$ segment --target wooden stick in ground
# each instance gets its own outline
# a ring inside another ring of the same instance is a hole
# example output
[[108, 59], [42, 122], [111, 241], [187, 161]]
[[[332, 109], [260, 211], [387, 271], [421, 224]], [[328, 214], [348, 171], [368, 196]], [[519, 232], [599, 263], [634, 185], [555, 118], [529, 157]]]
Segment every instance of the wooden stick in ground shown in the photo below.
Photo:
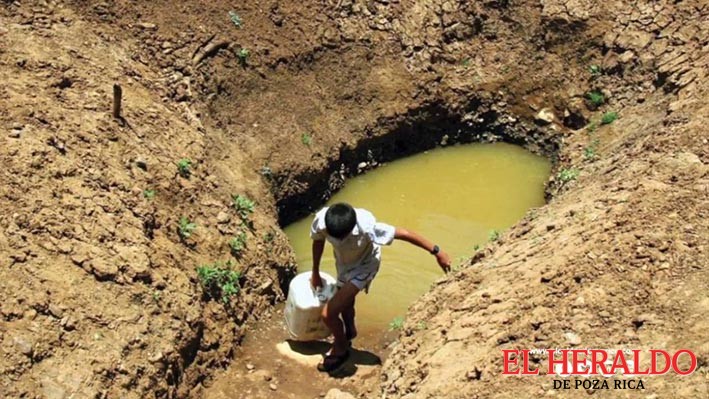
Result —
[[113, 117], [117, 119], [121, 119], [121, 111], [122, 91], [122, 87], [118, 84], [113, 84]]

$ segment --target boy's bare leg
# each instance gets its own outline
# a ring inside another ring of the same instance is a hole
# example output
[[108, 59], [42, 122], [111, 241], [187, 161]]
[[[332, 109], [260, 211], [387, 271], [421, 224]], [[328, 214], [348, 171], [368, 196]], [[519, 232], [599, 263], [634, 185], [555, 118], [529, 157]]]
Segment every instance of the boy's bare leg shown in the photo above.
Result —
[[353, 298], [352, 302], [343, 310], [342, 314], [342, 318], [344, 323], [345, 331], [345, 336], [348, 341], [353, 339], [357, 336], [357, 332], [355, 324], [355, 299]]
[[333, 334], [334, 338], [333, 346], [330, 352], [331, 355], [339, 356], [345, 353], [348, 348], [347, 340], [345, 336], [344, 326], [340, 316], [353, 301], [359, 290], [356, 286], [349, 282], [344, 284], [323, 308], [322, 316], [325, 323]]

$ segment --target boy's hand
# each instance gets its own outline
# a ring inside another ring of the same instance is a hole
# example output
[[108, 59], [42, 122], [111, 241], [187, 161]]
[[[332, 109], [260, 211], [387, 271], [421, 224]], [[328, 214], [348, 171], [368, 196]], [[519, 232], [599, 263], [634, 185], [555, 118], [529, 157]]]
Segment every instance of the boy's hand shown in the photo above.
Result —
[[311, 278], [311, 284], [313, 288], [321, 288], [323, 285], [319, 272], [313, 272]]
[[450, 265], [451, 263], [450, 258], [447, 253], [441, 250], [437, 255], [436, 253], [436, 258], [439, 265], [446, 274], [450, 271]]

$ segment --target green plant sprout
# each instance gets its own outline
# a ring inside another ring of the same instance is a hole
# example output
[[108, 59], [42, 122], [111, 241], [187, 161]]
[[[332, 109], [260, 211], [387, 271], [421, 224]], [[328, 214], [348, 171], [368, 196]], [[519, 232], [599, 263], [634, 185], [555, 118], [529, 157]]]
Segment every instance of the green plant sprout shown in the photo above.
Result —
[[179, 221], [178, 230], [179, 237], [184, 240], [190, 238], [192, 234], [197, 227], [195, 223], [190, 222], [189, 218], [182, 216]]
[[153, 189], [145, 189], [143, 193], [144, 198], [148, 199], [152, 199], [155, 197], [156, 193], [157, 192]]
[[306, 133], [303, 133], [301, 137], [301, 141], [304, 145], [309, 146], [311, 145], [312, 141], [312, 136]]
[[593, 106], [598, 107], [604, 103], [605, 102], [605, 98], [603, 94], [601, 92], [597, 91], [590, 91], [592, 92], [587, 93], [587, 98]]
[[242, 28], [242, 20], [240, 16], [234, 11], [233, 10], [228, 12], [230, 19], [234, 25], [238, 28]]
[[398, 330], [402, 329], [404, 322], [404, 317], [398, 316], [393, 319], [389, 324], [389, 331]]
[[241, 219], [245, 221], [248, 220], [250, 214], [254, 212], [255, 203], [247, 197], [243, 195], [239, 194], [240, 195], [232, 195], [232, 201], [234, 207]]
[[240, 233], [233, 237], [228, 243], [230, 248], [231, 254], [236, 257], [239, 257], [246, 246], [247, 237], [244, 232], [240, 232]]
[[246, 66], [248, 59], [250, 55], [250, 51], [249, 50], [245, 48], [241, 48], [236, 54], [242, 66]]
[[229, 261], [224, 265], [218, 262], [197, 267], [196, 269], [199, 281], [207, 297], [215, 299], [220, 298], [225, 303], [229, 303], [230, 299], [238, 293], [240, 288], [239, 283], [240, 273], [231, 269], [233, 264]]
[[185, 178], [189, 178], [191, 175], [191, 168], [192, 162], [191, 160], [187, 158], [183, 158], [178, 161], [177, 166], [179, 175]]
[[607, 112], [602, 116], [601, 120], [601, 124], [604, 125], [610, 124], [614, 122], [614, 121], [618, 119], [618, 115], [617, 112]]
[[500, 237], [500, 232], [497, 230], [491, 230], [488, 235], [488, 240], [491, 242], [497, 241]]
[[599, 143], [599, 139], [593, 139], [591, 143], [586, 147], [584, 149], [584, 158], [587, 160], [592, 160], [596, 158], [597, 156], [597, 147]]
[[573, 168], [569, 168], [567, 169], [563, 169], [558, 172], [557, 177], [562, 183], [566, 183], [570, 181], [575, 180], [577, 179], [580, 173], [578, 169]]

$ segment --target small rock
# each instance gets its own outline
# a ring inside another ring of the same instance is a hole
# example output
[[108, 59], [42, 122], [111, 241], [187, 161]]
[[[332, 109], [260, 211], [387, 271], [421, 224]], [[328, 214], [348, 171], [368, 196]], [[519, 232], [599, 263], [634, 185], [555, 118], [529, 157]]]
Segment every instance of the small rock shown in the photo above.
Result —
[[364, 169], [368, 166], [367, 162], [360, 162], [358, 165], [358, 169]]
[[581, 341], [580, 337], [576, 334], [572, 332], [565, 332], [564, 335], [570, 345], [574, 346], [578, 345], [582, 342]]
[[635, 56], [634, 52], [629, 50], [620, 55], [619, 59], [621, 62], [622, 63], [627, 63], [631, 61]]
[[246, 365], [247, 370], [254, 370], [255, 368], [254, 364], [248, 363]]
[[164, 357], [162, 352], [158, 351], [157, 353], [147, 359], [152, 363], [155, 363], [161, 361], [163, 358]]
[[585, 304], [585, 300], [583, 296], [579, 296], [574, 302], [574, 306], [579, 307], [583, 307]]
[[15, 346], [22, 354], [27, 356], [31, 356], [33, 351], [32, 344], [28, 341], [21, 337], [14, 337], [13, 339]]
[[230, 216], [226, 212], [220, 211], [217, 216], [217, 220], [218, 224], [225, 224], [229, 222], [230, 220]]
[[547, 125], [553, 122], [554, 120], [554, 114], [551, 110], [547, 108], [543, 108], [536, 114], [535, 119], [535, 123], [539, 124], [540, 125]]
[[91, 272], [95, 275], [97, 279], [101, 281], [110, 280], [115, 278], [119, 271], [117, 266], [111, 262], [98, 258], [90, 260], [90, 268]]
[[66, 316], [61, 319], [60, 324], [66, 331], [71, 331], [75, 329], [76, 327], [76, 321], [72, 318], [68, 316]]
[[24, 312], [23, 317], [28, 318], [26, 319], [34, 320], [37, 316], [38, 312], [34, 309], [31, 308]]
[[137, 23], [136, 26], [147, 30], [153, 30], [157, 29], [157, 28], [156, 24], [143, 22], [139, 22], [141, 23]]
[[269, 386], [270, 389], [274, 391], [278, 390], [277, 389], [277, 385], [273, 383], [270, 383]]
[[55, 304], [50, 304], [48, 308], [50, 314], [55, 317], [59, 319], [63, 318], [63, 311], [60, 307]]

